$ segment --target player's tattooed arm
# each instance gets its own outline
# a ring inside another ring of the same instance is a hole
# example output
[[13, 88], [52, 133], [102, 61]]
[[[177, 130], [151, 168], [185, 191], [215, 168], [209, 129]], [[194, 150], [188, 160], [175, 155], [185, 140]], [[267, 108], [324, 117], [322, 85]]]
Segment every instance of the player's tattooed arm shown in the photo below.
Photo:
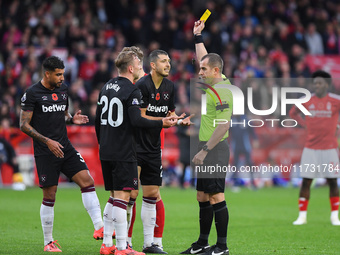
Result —
[[48, 138], [42, 135], [30, 125], [31, 120], [33, 115], [33, 110], [32, 112], [28, 111], [25, 111], [21, 110], [20, 115], [20, 128], [22, 132], [23, 132], [34, 139], [43, 143], [47, 145], [48, 149], [57, 157], [59, 158], [63, 158], [64, 154], [62, 150], [63, 146], [58, 142]]
[[21, 110], [20, 117], [20, 128], [22, 132], [23, 132], [34, 139], [46, 144], [48, 140], [48, 138], [42, 135], [31, 126], [30, 123], [33, 115], [33, 111], [25, 111]]

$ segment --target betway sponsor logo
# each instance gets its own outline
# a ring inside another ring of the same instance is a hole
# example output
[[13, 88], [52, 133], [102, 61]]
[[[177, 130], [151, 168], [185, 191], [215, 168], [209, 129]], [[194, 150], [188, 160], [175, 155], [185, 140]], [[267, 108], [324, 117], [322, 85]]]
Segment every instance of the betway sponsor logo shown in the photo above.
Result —
[[52, 112], [65, 111], [66, 109], [66, 105], [58, 105], [54, 104], [50, 106], [48, 106], [42, 105], [42, 111], [45, 112]]
[[168, 106], [152, 106], [150, 103], [147, 108], [147, 111], [154, 112], [162, 112], [167, 113], [168, 111]]

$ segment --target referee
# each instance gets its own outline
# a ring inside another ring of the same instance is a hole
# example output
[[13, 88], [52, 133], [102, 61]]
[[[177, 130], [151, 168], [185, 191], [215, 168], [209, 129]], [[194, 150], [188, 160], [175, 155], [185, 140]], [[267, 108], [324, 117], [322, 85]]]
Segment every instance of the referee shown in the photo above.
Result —
[[[200, 210], [199, 213], [200, 234], [198, 240], [192, 244], [189, 248], [180, 254], [215, 254], [228, 255], [229, 251], [227, 245], [227, 230], [229, 218], [224, 193], [226, 172], [214, 173], [206, 171], [214, 167], [221, 169], [228, 165], [229, 159], [229, 147], [226, 139], [228, 135], [229, 124], [231, 117], [233, 102], [232, 94], [226, 87], [229, 82], [222, 79], [223, 61], [218, 54], [210, 53], [205, 55], [201, 58], [199, 76], [203, 79], [205, 84], [212, 86], [217, 93], [207, 93], [206, 114], [202, 114], [199, 135], [199, 141], [198, 152], [194, 157], [192, 161], [195, 165], [195, 170], [197, 173], [197, 198]], [[214, 216], [217, 235], [217, 243], [210, 247], [208, 243], [208, 239], [212, 223]], [[217, 119], [224, 119], [223, 124], [214, 125]]]

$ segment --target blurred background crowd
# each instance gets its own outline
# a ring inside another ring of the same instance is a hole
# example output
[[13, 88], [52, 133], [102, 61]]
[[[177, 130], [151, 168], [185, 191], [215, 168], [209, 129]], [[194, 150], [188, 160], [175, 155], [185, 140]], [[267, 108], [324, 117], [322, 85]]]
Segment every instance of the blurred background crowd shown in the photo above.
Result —
[[[19, 127], [20, 98], [28, 87], [41, 79], [41, 68], [42, 60], [51, 55], [57, 55], [63, 59], [66, 65], [65, 83], [69, 86], [72, 112], [80, 109], [91, 118], [89, 125], [93, 125], [97, 99], [100, 88], [112, 77], [118, 75], [113, 61], [123, 47], [135, 45], [141, 47], [146, 57], [153, 49], [164, 49], [170, 54], [172, 67], [170, 78], [176, 85], [177, 94], [176, 101], [179, 112], [189, 109], [190, 95], [190, 78], [196, 77], [198, 64], [195, 60], [193, 35], [192, 30], [195, 23], [207, 8], [212, 12], [203, 32], [204, 42], [208, 51], [218, 53], [223, 57], [225, 65], [223, 73], [228, 77], [243, 81], [253, 78], [267, 78], [265, 83], [254, 82], [234, 83], [244, 89], [250, 85], [253, 89], [254, 105], [255, 109], [268, 109], [271, 105], [271, 86], [292, 86], [290, 80], [294, 79], [300, 87], [310, 88], [307, 79], [312, 74], [305, 56], [324, 55], [336, 56], [340, 54], [340, 2], [336, 0], [198, 0], [65, 0], [0, 0], [0, 127]], [[148, 72], [148, 60], [144, 57], [144, 69]]]
[[[69, 87], [74, 110], [81, 109], [90, 116], [92, 125], [98, 89], [116, 73], [114, 62], [115, 56], [124, 46], [139, 45], [146, 55], [154, 49], [160, 48], [169, 52], [172, 60], [171, 80], [175, 82], [178, 93], [177, 102], [179, 106], [186, 106], [189, 102], [189, 79], [195, 76], [198, 66], [194, 62], [194, 46], [192, 30], [194, 21], [198, 19], [207, 8], [212, 12], [203, 34], [205, 44], [209, 52], [215, 52], [223, 56], [225, 63], [224, 74], [228, 77], [245, 79], [251, 77], [258, 78], [302, 78], [311, 76], [305, 58], [306, 54], [317, 55], [323, 54], [339, 55], [340, 45], [340, 3], [335, 0], [289, 0], [285, 1], [275, 0], [216, 0], [212, 1], [200, 0], [96, 0], [92, 1], [86, 0], [75, 1], [69, 0], [16, 0], [8, 1], [0, 0], [0, 120], [8, 119], [11, 126], [18, 126], [19, 101], [27, 87], [41, 79], [41, 61], [52, 54], [59, 54], [64, 59], [66, 66], [66, 83]], [[266, 85], [252, 84], [258, 109], [266, 107], [266, 93], [269, 93]], [[305, 81], [301, 79], [301, 86], [306, 86]], [[144, 68], [148, 69], [147, 60]]]

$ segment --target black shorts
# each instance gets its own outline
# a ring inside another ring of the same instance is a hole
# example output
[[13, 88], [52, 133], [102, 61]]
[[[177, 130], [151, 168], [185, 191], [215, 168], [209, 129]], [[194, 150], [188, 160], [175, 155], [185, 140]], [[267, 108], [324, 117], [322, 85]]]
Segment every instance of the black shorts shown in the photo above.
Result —
[[154, 154], [149, 154], [137, 153], [137, 157], [138, 165], [139, 166], [141, 167], [141, 171], [140, 176], [141, 185], [152, 185], [161, 186], [162, 184], [162, 173], [163, 173], [161, 157], [161, 151], [160, 153]]
[[[204, 161], [202, 166], [195, 166], [195, 170], [197, 174], [197, 182], [196, 191], [202, 191], [205, 193], [224, 193], [225, 187], [225, 179], [227, 172], [228, 168], [227, 168], [229, 161], [229, 148], [228, 144], [226, 140], [224, 140], [216, 145], [207, 155]], [[206, 142], [200, 142], [198, 147], [198, 151], [200, 151]], [[211, 169], [215, 169], [212, 173]]]
[[138, 190], [138, 179], [137, 162], [113, 161], [109, 161], [101, 160], [102, 170], [105, 188], [105, 190], [114, 190], [118, 191], [127, 190], [125, 191], [132, 190]]
[[54, 155], [47, 155], [35, 156], [36, 167], [39, 179], [39, 187], [47, 187], [51, 186], [58, 185], [59, 176], [61, 171], [64, 174], [70, 179], [76, 174], [82, 170], [89, 170], [84, 160], [79, 152], [75, 150], [75, 148], [69, 143], [63, 150], [64, 154], [64, 158], [58, 158]]

